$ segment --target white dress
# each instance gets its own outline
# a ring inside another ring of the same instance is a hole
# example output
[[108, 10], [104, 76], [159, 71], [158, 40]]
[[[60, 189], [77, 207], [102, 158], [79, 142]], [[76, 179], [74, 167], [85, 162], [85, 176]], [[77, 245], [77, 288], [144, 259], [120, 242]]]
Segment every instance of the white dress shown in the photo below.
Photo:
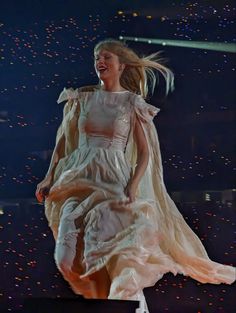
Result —
[[[58, 249], [74, 249], [76, 256], [67, 274], [62, 266], [57, 266], [77, 294], [92, 297], [90, 292], [92, 288], [89, 275], [106, 266], [112, 281], [109, 299], [137, 299], [136, 295], [144, 288], [155, 284], [167, 272], [189, 276], [203, 283], [223, 283], [230, 284], [235, 281], [235, 267], [220, 264], [210, 260], [205, 249], [200, 240], [187, 224], [167, 192], [164, 184], [160, 151], [158, 138], [153, 119], [159, 109], [145, 102], [141, 96], [128, 91], [118, 92], [110, 92], [98, 89], [83, 91], [64, 88], [57, 103], [68, 100], [64, 108], [63, 120], [58, 130], [56, 143], [63, 132], [66, 137], [65, 156], [60, 159], [55, 172], [53, 185], [45, 202], [45, 210], [49, 225], [53, 231]], [[136, 117], [140, 120], [149, 148], [149, 161], [146, 171], [139, 184], [135, 201], [126, 206], [119, 201], [126, 199], [124, 190], [135, 167], [137, 156], [137, 148], [133, 131]]]

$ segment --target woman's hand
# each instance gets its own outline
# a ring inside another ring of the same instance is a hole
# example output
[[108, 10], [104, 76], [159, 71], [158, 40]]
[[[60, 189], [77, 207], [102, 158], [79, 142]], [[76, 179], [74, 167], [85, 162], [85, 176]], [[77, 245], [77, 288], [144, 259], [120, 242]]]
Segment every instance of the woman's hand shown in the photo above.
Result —
[[45, 197], [49, 194], [50, 189], [53, 183], [53, 180], [52, 175], [47, 175], [37, 186], [37, 188], [35, 194], [36, 197], [39, 202], [43, 202]]
[[130, 203], [135, 201], [135, 197], [137, 189], [137, 184], [136, 184], [130, 180], [124, 190], [125, 195], [128, 197], [129, 197], [129, 201], [126, 201], [126, 203]]

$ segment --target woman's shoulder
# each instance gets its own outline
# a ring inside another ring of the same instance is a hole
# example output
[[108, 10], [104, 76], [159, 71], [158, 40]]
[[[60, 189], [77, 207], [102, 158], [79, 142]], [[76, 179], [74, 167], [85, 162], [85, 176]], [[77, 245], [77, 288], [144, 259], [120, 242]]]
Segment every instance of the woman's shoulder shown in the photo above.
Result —
[[75, 89], [71, 87], [68, 88], [64, 87], [58, 98], [57, 103], [59, 103], [70, 100], [74, 101], [75, 100], [81, 100], [86, 98], [86, 95], [92, 94], [94, 92], [98, 89], [99, 89], [98, 85], [91, 85], [87, 86], [82, 86]]

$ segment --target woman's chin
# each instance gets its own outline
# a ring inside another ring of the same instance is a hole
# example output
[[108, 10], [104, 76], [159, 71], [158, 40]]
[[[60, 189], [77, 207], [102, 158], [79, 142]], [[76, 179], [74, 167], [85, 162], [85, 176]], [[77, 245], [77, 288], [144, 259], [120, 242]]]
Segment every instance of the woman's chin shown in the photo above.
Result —
[[111, 75], [107, 74], [109, 73], [104, 73], [103, 75], [103, 73], [99, 75], [99, 79], [102, 80], [107, 80], [112, 78]]

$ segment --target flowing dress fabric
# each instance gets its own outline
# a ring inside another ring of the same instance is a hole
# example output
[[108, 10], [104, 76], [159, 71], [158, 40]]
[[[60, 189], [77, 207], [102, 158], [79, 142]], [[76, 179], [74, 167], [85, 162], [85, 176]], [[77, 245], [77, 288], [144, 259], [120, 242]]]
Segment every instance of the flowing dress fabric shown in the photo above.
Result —
[[[73, 267], [77, 274], [77, 282], [76, 293], [87, 295], [92, 287], [88, 276], [106, 266], [112, 281], [109, 299], [134, 299], [146, 287], [154, 285], [166, 272], [179, 273], [191, 277], [203, 283], [223, 283], [230, 284], [235, 281], [235, 267], [220, 264], [209, 259], [206, 251], [200, 240], [187, 224], [173, 201], [167, 193], [163, 178], [163, 171], [158, 137], [153, 120], [159, 109], [149, 104], [140, 96], [128, 91], [120, 92], [108, 92], [103, 90], [83, 91], [64, 88], [57, 102], [67, 101], [64, 107], [63, 120], [57, 132], [56, 143], [64, 133], [66, 139], [64, 155], [60, 160], [55, 171], [53, 185], [45, 202], [45, 213], [58, 245], [70, 247], [75, 237], [77, 243], [76, 250], [77, 255]], [[122, 201], [126, 199], [124, 190], [135, 168], [137, 160], [137, 147], [134, 134], [134, 127], [136, 119], [140, 121], [149, 149], [149, 161], [145, 172], [138, 186], [135, 201], [125, 206]], [[71, 282], [67, 275], [66, 279]]]

